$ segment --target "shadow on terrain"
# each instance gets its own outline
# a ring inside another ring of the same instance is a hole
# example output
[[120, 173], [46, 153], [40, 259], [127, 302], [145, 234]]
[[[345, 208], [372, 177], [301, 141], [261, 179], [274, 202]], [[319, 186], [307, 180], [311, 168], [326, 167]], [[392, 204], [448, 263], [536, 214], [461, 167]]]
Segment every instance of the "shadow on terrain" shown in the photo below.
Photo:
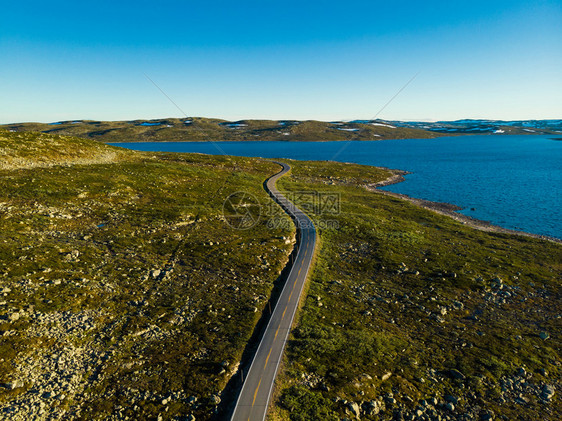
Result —
[[[270, 320], [294, 263], [301, 241], [301, 232], [292, 215], [289, 215], [297, 227], [295, 244], [289, 256], [288, 262], [275, 282], [271, 295], [266, 305], [250, 339], [243, 352], [239, 367], [236, 373], [231, 377], [222, 393], [222, 399], [217, 412], [212, 419], [219, 420], [230, 419], [234, 410], [236, 402], [243, 386], [243, 381], [250, 368], [258, 347], [264, 335]], [[268, 192], [271, 198], [283, 209], [283, 207], [267, 187], [268, 178], [263, 184], [264, 189]]]
[[267, 303], [249, 341], [245, 348], [237, 371], [230, 379], [222, 393], [222, 400], [217, 412], [212, 419], [215, 420], [221, 420], [230, 419], [243, 384], [243, 380], [248, 372], [258, 347], [265, 332], [271, 317], [293, 265], [298, 249], [300, 242], [300, 231], [297, 229], [297, 240], [290, 255], [288, 262], [275, 282], [270, 298]]

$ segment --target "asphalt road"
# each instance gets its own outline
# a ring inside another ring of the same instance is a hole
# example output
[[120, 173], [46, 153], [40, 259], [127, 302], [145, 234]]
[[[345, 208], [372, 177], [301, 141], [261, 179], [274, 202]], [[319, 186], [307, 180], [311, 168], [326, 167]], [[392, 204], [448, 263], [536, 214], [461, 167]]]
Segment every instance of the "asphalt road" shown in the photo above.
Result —
[[282, 171], [267, 180], [266, 187], [270, 194], [293, 219], [297, 226], [297, 252], [294, 262], [279, 298], [245, 379], [232, 416], [231, 421], [259, 421], [265, 419], [274, 383], [287, 338], [289, 334], [311, 263], [316, 242], [316, 230], [311, 220], [298, 208], [281, 194], [275, 186], [275, 182], [289, 171], [290, 167], [283, 163], [277, 163], [283, 167]]

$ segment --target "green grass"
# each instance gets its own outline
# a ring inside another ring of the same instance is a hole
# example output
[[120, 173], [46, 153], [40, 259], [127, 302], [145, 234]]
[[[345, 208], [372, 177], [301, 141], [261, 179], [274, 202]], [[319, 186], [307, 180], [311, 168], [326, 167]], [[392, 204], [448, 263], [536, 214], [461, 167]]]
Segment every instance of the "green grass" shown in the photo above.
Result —
[[[347, 408], [341, 401], [366, 402], [392, 392], [397, 403], [386, 407], [381, 419], [391, 419], [394, 409], [413, 410], [419, 400], [451, 394], [458, 396], [457, 413], [474, 411], [474, 407], [488, 408], [508, 419], [559, 419], [562, 415], [560, 400], [548, 404], [542, 403], [535, 392], [527, 392], [529, 404], [515, 404], [512, 395], [501, 393], [501, 384], [523, 366], [531, 376], [527, 383], [539, 387], [545, 382], [560, 385], [561, 366], [560, 299], [562, 264], [562, 245], [525, 237], [481, 232], [467, 227], [450, 219], [394, 198], [366, 191], [361, 186], [384, 176], [378, 169], [350, 165], [347, 178], [345, 164], [292, 162], [291, 176], [280, 180], [279, 186], [286, 191], [320, 190], [341, 195], [341, 215], [311, 214], [319, 227], [322, 220], [336, 219], [340, 229], [320, 229], [321, 246], [300, 320], [290, 339], [284, 372], [278, 384], [279, 391], [273, 418], [296, 420], [312, 410], [308, 402], [317, 402], [313, 410], [326, 415], [308, 417], [314, 419], [345, 416]], [[463, 383], [447, 374], [453, 368], [467, 377]], [[493, 284], [498, 276], [505, 286], [500, 290]], [[540, 331], [549, 331], [550, 340], [539, 338]], [[299, 195], [296, 200], [305, 200], [307, 195]], [[380, 419], [366, 415], [361, 419]], [[308, 203], [297, 203], [306, 208]]]
[[[75, 388], [59, 400], [49, 402], [48, 410], [80, 419], [105, 419], [109, 414], [134, 419], [153, 419], [160, 413], [165, 420], [192, 413], [198, 419], [211, 419], [215, 407], [210, 397], [220, 393], [233, 373], [291, 249], [285, 240], [294, 234], [292, 227], [269, 229], [266, 217], [250, 230], [234, 230], [225, 223], [222, 213], [224, 199], [233, 192], [247, 191], [267, 207], [278, 210], [261, 187], [265, 178], [278, 171], [278, 165], [252, 158], [230, 158], [192, 154], [160, 154], [132, 152], [77, 138], [45, 134], [0, 132], [0, 236], [0, 383], [21, 379], [26, 385], [11, 391], [0, 387], [0, 407], [17, 409], [25, 396], [36, 396], [55, 379], [67, 381], [77, 375]], [[450, 393], [458, 397], [456, 414], [487, 408], [508, 419], [560, 419], [562, 412], [558, 395], [547, 405], [536, 394], [544, 382], [560, 388], [560, 293], [562, 249], [558, 244], [530, 238], [476, 231], [452, 220], [394, 198], [366, 191], [362, 186], [386, 179], [392, 171], [351, 164], [291, 161], [292, 173], [278, 182], [281, 189], [291, 192], [321, 192], [340, 197], [341, 214], [309, 205], [310, 194], [294, 195], [299, 205], [308, 210], [320, 228], [320, 249], [298, 323], [291, 337], [272, 416], [281, 419], [340, 419], [349, 415], [349, 404], [367, 402], [392, 393], [397, 403], [387, 403], [380, 419], [390, 419], [394, 410], [411, 411], [420, 399], [441, 398]], [[524, 405], [516, 402], [516, 396], [502, 390], [522, 366], [527, 373]], [[464, 381], [453, 377], [451, 370], [461, 371]], [[551, 338], [542, 340], [539, 332], [548, 332]], [[19, 320], [7, 320], [18, 311]], [[271, 122], [261, 122], [264, 131]], [[364, 414], [361, 419], [378, 419]]]
[[[66, 392], [69, 415], [98, 420], [123, 408], [123, 413], [134, 419], [148, 419], [165, 412], [165, 419], [192, 412], [199, 420], [209, 418], [214, 407], [209, 398], [220, 393], [233, 372], [292, 247], [283, 240], [293, 235], [292, 229], [269, 229], [264, 219], [248, 231], [229, 228], [222, 216], [223, 201], [231, 192], [248, 191], [264, 204], [272, 203], [262, 187], [264, 179], [278, 171], [278, 165], [253, 159], [213, 157], [198, 155], [144, 154], [117, 149], [91, 141], [41, 134], [1, 133], [0, 142], [6, 160], [18, 155], [26, 160], [11, 160], [11, 169], [0, 170], [0, 291], [9, 291], [0, 295], [0, 316], [21, 312], [19, 321], [0, 320], [0, 383], [23, 378], [26, 387], [12, 391], [0, 388], [0, 405], [17, 407], [18, 398], [50, 386], [45, 378], [51, 370], [61, 382], [68, 374], [54, 359], [84, 351], [93, 357], [77, 358], [82, 366], [69, 372], [83, 378], [76, 392]], [[77, 317], [87, 317], [92, 326], [77, 321], [72, 329], [63, 327]], [[82, 164], [83, 151], [87, 151], [88, 165]], [[197, 405], [188, 403], [189, 396], [197, 397]], [[111, 160], [97, 158], [113, 153]], [[171, 403], [161, 404], [172, 393]], [[154, 270], [163, 271], [157, 278]]]

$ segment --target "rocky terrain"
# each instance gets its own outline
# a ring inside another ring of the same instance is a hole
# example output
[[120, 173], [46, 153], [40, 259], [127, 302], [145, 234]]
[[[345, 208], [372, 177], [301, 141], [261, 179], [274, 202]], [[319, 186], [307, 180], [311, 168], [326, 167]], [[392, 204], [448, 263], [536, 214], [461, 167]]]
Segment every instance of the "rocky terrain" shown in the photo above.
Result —
[[[220, 419], [231, 396], [225, 387], [238, 372], [239, 363], [261, 314], [268, 311], [268, 301], [295, 242], [291, 223], [270, 225], [266, 217], [247, 230], [233, 229], [224, 218], [224, 199], [235, 191], [249, 192], [267, 209], [276, 209], [262, 188], [263, 180], [279, 169], [276, 165], [255, 159], [183, 154], [149, 154], [127, 151], [82, 139], [36, 133], [0, 132], [0, 210], [0, 418], [19, 420], [38, 419], [191, 420]], [[321, 246], [302, 311], [290, 342], [275, 393], [270, 419], [308, 420], [312, 419], [555, 420], [562, 418], [561, 316], [562, 246], [550, 241], [500, 233], [478, 231], [397, 198], [370, 192], [363, 188], [393, 176], [388, 170], [349, 164], [291, 161], [292, 175], [281, 180], [279, 186], [313, 216], [319, 229]], [[302, 192], [320, 192], [339, 199], [335, 206], [314, 202], [319, 196]]]
[[20, 420], [41, 419], [210, 419], [218, 409], [224, 388], [235, 370], [295, 241], [290, 224], [272, 230], [263, 222], [248, 230], [232, 229], [223, 218], [223, 199], [234, 191], [245, 190], [267, 205], [270, 200], [260, 184], [279, 167], [274, 164], [241, 158], [234, 161], [219, 157], [139, 154], [80, 139], [41, 134], [0, 132], [1, 162], [10, 162], [0, 170], [0, 419]]

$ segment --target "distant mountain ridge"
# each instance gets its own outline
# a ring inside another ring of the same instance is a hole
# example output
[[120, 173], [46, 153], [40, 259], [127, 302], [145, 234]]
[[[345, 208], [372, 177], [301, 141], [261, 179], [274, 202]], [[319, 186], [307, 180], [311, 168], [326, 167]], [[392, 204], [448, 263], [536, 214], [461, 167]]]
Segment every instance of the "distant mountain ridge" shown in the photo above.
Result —
[[444, 134], [417, 128], [401, 127], [382, 122], [370, 122], [366, 124], [339, 121], [335, 122], [284, 120], [248, 120], [230, 121], [218, 119], [195, 117], [146, 120], [114, 121], [91, 121], [85, 120], [63, 121], [51, 123], [18, 123], [4, 125], [0, 127], [12, 132], [37, 132], [86, 138], [106, 142], [149, 142], [172, 141], [280, 141], [325, 141], [370, 140], [420, 138], [436, 138]]
[[323, 141], [376, 140], [417, 138], [432, 138], [450, 135], [485, 134], [562, 134], [562, 120], [524, 120], [512, 121], [490, 120], [466, 120], [430, 122], [413, 122], [378, 120], [333, 121], [329, 122], [310, 120], [305, 121], [291, 120], [246, 120], [230, 121], [219, 119], [196, 117], [145, 120], [111, 121], [73, 120], [48, 123], [17, 123], [1, 125], [0, 127], [12, 132], [38, 132], [86, 138], [106, 142], [213, 141], [246, 141], [250, 140], [263, 141]]
[[463, 119], [464, 120], [429, 122], [410, 122], [392, 121], [388, 123], [401, 127], [416, 128], [440, 133], [459, 134], [558, 134], [562, 133], [562, 119], [536, 120], [521, 120], [507, 121], [503, 120]]

